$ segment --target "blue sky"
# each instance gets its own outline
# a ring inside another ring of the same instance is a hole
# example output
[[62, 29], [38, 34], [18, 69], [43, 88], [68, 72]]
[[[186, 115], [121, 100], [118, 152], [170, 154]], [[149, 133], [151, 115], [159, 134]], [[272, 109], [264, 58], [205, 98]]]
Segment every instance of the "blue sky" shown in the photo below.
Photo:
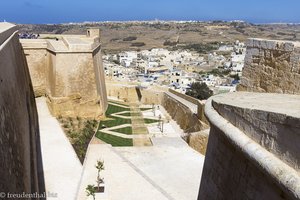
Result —
[[165, 20], [227, 20], [240, 19], [256, 23], [283, 22], [300, 22], [300, 0], [1, 0], [0, 22], [4, 20], [17, 23], [57, 23], [72, 22], [95, 21], [108, 21], [131, 20], [152, 20], [156, 19]]

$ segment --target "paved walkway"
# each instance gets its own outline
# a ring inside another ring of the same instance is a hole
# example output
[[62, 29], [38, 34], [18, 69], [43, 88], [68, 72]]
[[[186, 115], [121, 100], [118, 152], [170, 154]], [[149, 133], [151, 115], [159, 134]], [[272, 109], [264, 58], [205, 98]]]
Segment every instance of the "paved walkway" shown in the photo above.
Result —
[[105, 193], [101, 199], [118, 200], [166, 200], [171, 199], [160, 191], [158, 187], [147, 180], [138, 170], [133, 167], [117, 152], [110, 145], [90, 144], [86, 159], [84, 165], [84, 172], [82, 176], [81, 183], [78, 194], [77, 200], [83, 200], [87, 199], [85, 188], [86, 188], [88, 184], [96, 184], [97, 171], [95, 167], [97, 160], [104, 160], [105, 169], [101, 176], [104, 177], [105, 183]]
[[144, 120], [144, 118], [139, 107], [141, 105], [137, 104], [131, 104], [130, 107], [132, 113], [135, 113], [135, 115], [133, 115], [131, 119], [132, 125], [132, 129], [133, 135], [146, 135], [142, 138], [134, 138], [133, 141], [133, 146], [150, 146], [152, 145], [148, 135], [149, 135], [148, 130], [146, 127]]
[[176, 100], [180, 102], [189, 108], [193, 113], [197, 114], [198, 110], [198, 105], [197, 105], [186, 100], [170, 92], [165, 92], [167, 95]]
[[[204, 156], [192, 149], [188, 145], [181, 137], [183, 131], [170, 117], [163, 107], [160, 106], [160, 109], [155, 111], [155, 116], [162, 115], [165, 122], [163, 134], [160, 130], [156, 123], [145, 125], [149, 134], [144, 136], [150, 137], [153, 146], [123, 147], [112, 147], [106, 144], [105, 145], [94, 142], [90, 145], [84, 165], [84, 172], [82, 176], [82, 180], [78, 195], [78, 200], [87, 199], [85, 189], [88, 184], [96, 184], [96, 173], [95, 164], [98, 159], [104, 160], [105, 164], [105, 171], [102, 173], [105, 180], [106, 189], [103, 199], [117, 200], [121, 199], [126, 200], [196, 200], [198, 195], [202, 171], [204, 160]], [[153, 110], [142, 111], [143, 116], [148, 118], [153, 116]], [[127, 124], [116, 127], [112, 127], [112, 129], [130, 126]], [[135, 111], [138, 109], [131, 109]]]
[[53, 198], [49, 197], [46, 199], [61, 200], [70, 200], [75, 199], [77, 190], [79, 183], [80, 179], [80, 175], [82, 172], [82, 166], [75, 152], [68, 139], [65, 135], [59, 123], [56, 118], [51, 115], [46, 104], [45, 97], [36, 99], [39, 118], [39, 122], [41, 142], [43, 165], [45, 178], [46, 192], [57, 193], [57, 198]]
[[147, 181], [151, 183], [169, 199], [184, 200], [196, 200], [198, 195], [202, 171], [204, 160], [204, 156], [203, 156], [189, 147], [181, 138], [171, 138], [164, 137], [160, 138], [152, 138], [153, 147], [135, 147], [115, 148], [130, 165], [131, 166], [139, 171], [139, 172]]

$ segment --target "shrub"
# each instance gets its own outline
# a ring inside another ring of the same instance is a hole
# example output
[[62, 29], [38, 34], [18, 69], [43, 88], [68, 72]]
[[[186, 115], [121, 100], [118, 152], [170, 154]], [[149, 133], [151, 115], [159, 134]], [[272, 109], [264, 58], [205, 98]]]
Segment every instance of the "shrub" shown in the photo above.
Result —
[[136, 43], [132, 43], [131, 46], [138, 47], [145, 46], [145, 43], [143, 42], [134, 42]]
[[124, 37], [123, 41], [133, 41], [137, 39], [137, 37], [135, 36], [130, 36], [125, 38]]
[[209, 89], [207, 85], [205, 84], [207, 83], [205, 83], [196, 82], [191, 84], [191, 88], [186, 92], [186, 95], [188, 95], [192, 97], [196, 98], [200, 100], [208, 99], [209, 97], [213, 95], [213, 91]]

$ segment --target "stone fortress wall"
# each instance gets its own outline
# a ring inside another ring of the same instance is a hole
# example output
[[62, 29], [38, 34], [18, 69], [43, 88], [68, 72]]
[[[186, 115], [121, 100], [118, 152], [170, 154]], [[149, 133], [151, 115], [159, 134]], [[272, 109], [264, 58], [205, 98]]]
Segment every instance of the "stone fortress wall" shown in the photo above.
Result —
[[26, 57], [33, 83], [34, 90], [36, 96], [46, 96], [48, 101], [48, 105], [52, 113], [56, 116], [60, 115], [74, 117], [78, 116], [90, 118], [99, 118], [104, 115], [107, 105], [107, 99], [103, 66], [102, 61], [99, 29], [87, 29], [87, 36], [59, 36], [61, 35], [48, 36], [48, 38], [54, 37], [59, 39], [51, 39], [21, 40], [24, 52]]
[[[208, 144], [202, 176], [198, 199], [231, 199], [235, 200], [242, 199], [300, 199], [300, 181], [299, 170], [300, 152], [299, 148], [300, 136], [300, 95], [282, 94], [275, 93], [286, 93], [299, 94], [299, 70], [298, 43], [275, 41], [266, 41], [259, 39], [249, 39], [247, 48], [245, 68], [240, 90], [257, 91], [262, 93], [241, 92], [218, 95], [209, 99], [205, 106], [205, 114], [211, 126]], [[273, 92], [272, 94], [261, 92]]]
[[282, 41], [269, 40], [255, 39], [249, 39], [247, 42], [247, 53], [245, 59], [245, 66], [243, 70], [243, 75], [241, 79], [241, 83], [238, 88], [238, 90], [243, 91], [264, 92], [298, 94], [300, 94], [300, 42]]
[[41, 194], [45, 191], [43, 169], [41, 155], [39, 130], [37, 110], [31, 81], [25, 57], [19, 40], [16, 26], [8, 23], [0, 23], [0, 100], [0, 177], [0, 192], [5, 192], [5, 196], [1, 193], [1, 198], [6, 199], [8, 192], [12, 194], [20, 194], [24, 193], [28, 194], [37, 192]]
[[[206, 104], [205, 113], [211, 125], [211, 128], [202, 176], [198, 199], [252, 199], [270, 199], [274, 200], [281, 199], [300, 199], [299, 155], [300, 151], [299, 147], [300, 135], [299, 127], [300, 123], [300, 96], [294, 95], [271, 94], [257, 93], [246, 93], [240, 92], [216, 96], [210, 99]], [[279, 102], [287, 102], [283, 105]]]

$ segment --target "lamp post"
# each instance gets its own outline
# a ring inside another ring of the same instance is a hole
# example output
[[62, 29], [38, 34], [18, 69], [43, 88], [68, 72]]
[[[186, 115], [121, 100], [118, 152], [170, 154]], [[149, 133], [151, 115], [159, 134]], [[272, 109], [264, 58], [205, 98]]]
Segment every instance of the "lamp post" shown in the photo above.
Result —
[[162, 122], [161, 118], [162, 119], [161, 115], [158, 116], [159, 122], [158, 123], [158, 127], [160, 130], [161, 132], [161, 120]]

